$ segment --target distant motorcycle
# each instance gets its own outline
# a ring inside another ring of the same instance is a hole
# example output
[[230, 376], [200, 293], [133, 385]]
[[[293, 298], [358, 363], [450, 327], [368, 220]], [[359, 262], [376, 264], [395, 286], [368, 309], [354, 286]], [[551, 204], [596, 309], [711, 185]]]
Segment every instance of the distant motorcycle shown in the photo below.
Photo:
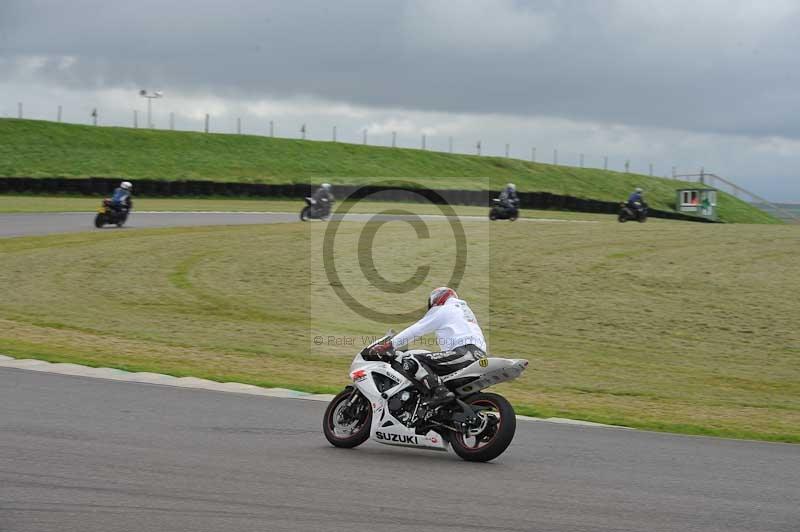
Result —
[[481, 358], [465, 368], [443, 377], [444, 385], [454, 392], [456, 399], [450, 403], [429, 407], [427, 402], [429, 391], [410, 378], [399, 362], [390, 357], [372, 354], [370, 348], [392, 337], [392, 331], [357, 354], [350, 368], [350, 376], [353, 382], [331, 400], [325, 412], [323, 422], [323, 434], [332, 445], [342, 448], [353, 448], [371, 438], [378, 443], [444, 451], [451, 447], [463, 460], [482, 462], [492, 460], [504, 452], [514, 437], [516, 425], [515, 413], [511, 405], [503, 396], [482, 390], [499, 383], [516, 379], [526, 368], [529, 362], [523, 359]]
[[125, 205], [115, 209], [110, 198], [106, 198], [102, 202], [101, 206], [98, 210], [94, 222], [95, 227], [101, 228], [105, 225], [116, 225], [121, 228], [127, 220], [132, 204]]
[[301, 221], [307, 221], [311, 219], [316, 219], [327, 220], [330, 216], [331, 208], [331, 204], [329, 200], [325, 198], [318, 201], [311, 197], [305, 197], [306, 206], [301, 210], [300, 217]]
[[489, 215], [490, 220], [506, 220], [515, 221], [518, 217], [519, 211], [517, 206], [513, 203], [505, 202], [498, 198], [493, 199]]
[[629, 220], [643, 223], [647, 221], [648, 213], [648, 208], [646, 204], [638, 202], [634, 203], [633, 208], [624, 202], [620, 204], [621, 209], [618, 215], [618, 222], [623, 223]]

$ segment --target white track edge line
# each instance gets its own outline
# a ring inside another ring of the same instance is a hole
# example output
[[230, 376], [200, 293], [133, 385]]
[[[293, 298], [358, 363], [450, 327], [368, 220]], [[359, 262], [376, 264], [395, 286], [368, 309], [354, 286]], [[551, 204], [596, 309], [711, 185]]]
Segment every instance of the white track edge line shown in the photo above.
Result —
[[[317, 394], [282, 388], [265, 388], [248, 384], [233, 382], [220, 382], [192, 377], [176, 377], [164, 374], [145, 372], [130, 372], [123, 370], [102, 367], [98, 368], [70, 363], [54, 363], [33, 359], [18, 359], [0, 354], [0, 367], [56, 374], [128, 382], [163, 385], [167, 386], [271, 397], [329, 402], [335, 396], [330, 394]], [[540, 418], [521, 415], [516, 415], [517, 419], [523, 421], [544, 422], [568, 425], [633, 430], [631, 428], [563, 418]]]

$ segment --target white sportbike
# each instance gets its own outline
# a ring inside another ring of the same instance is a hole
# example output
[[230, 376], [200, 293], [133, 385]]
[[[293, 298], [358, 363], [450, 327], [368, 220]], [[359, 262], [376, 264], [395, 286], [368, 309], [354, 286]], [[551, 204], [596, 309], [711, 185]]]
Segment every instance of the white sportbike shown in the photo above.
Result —
[[[429, 408], [425, 403], [429, 396], [428, 390], [404, 371], [402, 365], [391, 356], [375, 356], [370, 353], [372, 347], [392, 337], [392, 332], [374, 342], [357, 354], [350, 368], [352, 382], [330, 402], [324, 415], [323, 428], [325, 436], [332, 445], [343, 448], [353, 448], [363, 443], [370, 437], [379, 443], [445, 451], [450, 447], [464, 460], [483, 462], [494, 459], [505, 451], [514, 437], [516, 425], [515, 413], [510, 403], [502, 395], [481, 392], [487, 387], [517, 378], [527, 367], [528, 361], [523, 359], [481, 358], [465, 368], [443, 377], [444, 384], [457, 396], [454, 401]], [[416, 350], [407, 353], [424, 353], [428, 351]]]

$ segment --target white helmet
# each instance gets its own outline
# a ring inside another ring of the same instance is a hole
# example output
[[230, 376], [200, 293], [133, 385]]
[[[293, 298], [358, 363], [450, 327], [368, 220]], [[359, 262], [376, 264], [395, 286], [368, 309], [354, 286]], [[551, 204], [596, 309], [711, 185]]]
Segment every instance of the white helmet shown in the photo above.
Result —
[[123, 181], [120, 185], [120, 186], [122, 189], [130, 191], [132, 188], [132, 183], [128, 181]]
[[430, 294], [428, 298], [428, 309], [437, 306], [443, 305], [448, 299], [453, 298], [458, 298], [456, 292], [452, 289], [448, 287], [438, 287], [433, 290]]
[[506, 186], [507, 188], [512, 190], [516, 190], [516, 188], [515, 184], [511, 183], [508, 183]]
[[640, 187], [636, 187], [635, 192], [639, 193], [643, 193], [643, 189]]
[[330, 190], [331, 189], [331, 185], [328, 183], [323, 183], [320, 187], [326, 190]]

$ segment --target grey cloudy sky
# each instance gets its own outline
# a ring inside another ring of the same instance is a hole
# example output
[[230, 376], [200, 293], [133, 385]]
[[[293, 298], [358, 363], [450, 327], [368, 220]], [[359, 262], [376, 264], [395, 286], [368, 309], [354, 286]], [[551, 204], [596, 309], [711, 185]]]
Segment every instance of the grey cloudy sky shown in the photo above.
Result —
[[310, 138], [327, 139], [336, 124], [341, 140], [358, 141], [367, 127], [371, 143], [386, 143], [392, 131], [397, 131], [403, 145], [418, 146], [424, 132], [432, 149], [445, 149], [451, 135], [457, 151], [470, 152], [479, 138], [488, 153], [501, 155], [509, 142], [512, 156], [529, 159], [535, 145], [538, 160], [552, 161], [554, 148], [563, 164], [577, 164], [579, 152], [585, 154], [586, 165], [601, 166], [604, 154], [617, 169], [629, 158], [633, 169], [645, 173], [651, 161], [658, 175], [707, 167], [771, 198], [800, 201], [800, 2], [793, 0], [748, 1], [730, 0], [485, 1], [453, 0], [388, 1], [148, 0], [1, 0], [0, 5], [0, 114], [15, 116], [17, 101], [24, 101], [26, 117], [54, 118], [56, 104], [63, 104], [65, 121], [86, 121], [91, 107], [99, 106], [103, 123], [130, 124], [133, 108], [145, 108], [135, 91], [142, 87], [164, 90], [166, 98], [156, 104], [156, 125], [166, 126], [165, 113], [174, 111], [178, 128], [197, 128], [204, 113], [211, 113], [216, 131], [232, 131], [241, 115], [246, 132], [264, 134], [268, 120], [275, 120], [278, 134], [296, 136], [301, 123], [307, 123]]

